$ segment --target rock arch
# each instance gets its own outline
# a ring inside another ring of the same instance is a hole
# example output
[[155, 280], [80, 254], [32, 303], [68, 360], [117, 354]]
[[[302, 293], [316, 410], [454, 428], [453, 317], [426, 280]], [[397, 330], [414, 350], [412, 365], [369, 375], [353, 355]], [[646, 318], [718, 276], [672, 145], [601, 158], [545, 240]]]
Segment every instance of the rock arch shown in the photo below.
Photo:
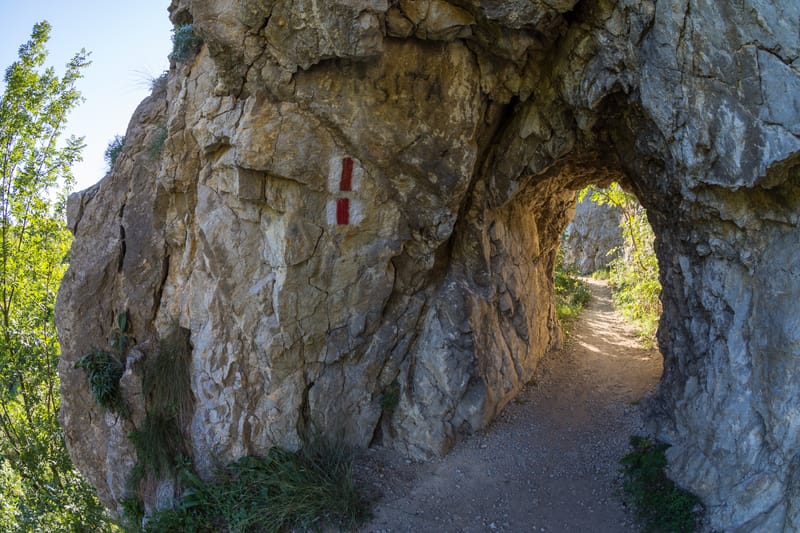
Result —
[[[715, 527], [731, 531], [790, 530], [800, 527], [798, 500], [800, 431], [798, 365], [800, 123], [797, 22], [800, 8], [775, 1], [737, 7], [680, 1], [332, 1], [321, 11], [316, 1], [173, 1], [170, 10], [174, 22], [191, 22], [206, 43], [190, 63], [173, 65], [167, 84], [142, 103], [131, 121], [124, 150], [112, 172], [99, 184], [70, 198], [69, 223], [76, 236], [56, 310], [62, 345], [62, 420], [72, 456], [109, 506], [118, 507], [135, 454], [125, 437], [136, 423], [115, 418], [94, 405], [74, 360], [107, 337], [117, 311], [127, 309], [138, 346], [128, 361], [122, 391], [135, 407], [144, 408], [135, 386], [138, 366], [174, 322], [191, 332], [194, 412], [184, 431], [200, 474], [210, 475], [212, 460], [264, 452], [271, 444], [297, 448], [311, 427], [338, 433], [357, 446], [379, 439], [415, 456], [443, 453], [459, 433], [481, 428], [514, 396], [545, 352], [560, 341], [552, 300], [552, 270], [558, 238], [581, 185], [623, 180], [649, 211], [661, 268], [664, 310], [659, 336], [666, 366], [655, 408], [658, 434], [671, 443], [671, 474], [706, 501]], [[149, 506], [174, 490], [166, 479], [145, 496]], [[147, 149], [165, 129], [168, 137], [160, 155]], [[396, 406], [380, 401], [396, 390]]]

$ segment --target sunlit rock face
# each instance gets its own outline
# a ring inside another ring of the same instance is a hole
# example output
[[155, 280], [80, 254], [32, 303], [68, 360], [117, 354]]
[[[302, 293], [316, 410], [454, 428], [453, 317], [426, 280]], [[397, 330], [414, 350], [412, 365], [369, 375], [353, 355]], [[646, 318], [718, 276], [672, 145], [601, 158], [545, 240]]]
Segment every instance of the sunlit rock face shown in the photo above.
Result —
[[564, 266], [571, 268], [582, 274], [587, 275], [601, 270], [610, 266], [613, 261], [625, 251], [621, 224], [623, 220], [622, 213], [619, 208], [611, 204], [593, 201], [591, 192], [587, 192], [578, 202], [572, 219], [565, 229], [562, 236], [560, 249]]
[[[169, 13], [176, 24], [191, 23], [205, 42], [193, 60], [173, 66], [165, 85], [143, 102], [131, 121], [124, 150], [114, 169], [96, 186], [70, 198], [70, 222], [76, 237], [57, 306], [65, 435], [75, 461], [110, 507], [117, 509], [136, 455], [126, 435], [142, 422], [141, 367], [170, 329], [180, 325], [190, 334], [192, 411], [183, 428], [190, 456], [201, 475], [210, 476], [215, 465], [277, 445], [295, 449], [317, 430], [361, 447], [379, 442], [420, 458], [445, 453], [459, 435], [485, 427], [528, 380], [542, 355], [561, 341], [552, 298], [552, 272], [558, 242], [582, 186], [618, 181], [635, 192], [649, 213], [661, 267], [664, 311], [659, 336], [666, 369], [653, 407], [654, 427], [670, 447], [671, 475], [708, 504], [713, 527], [727, 532], [800, 530], [800, 235], [800, 83], [799, 4], [777, 0], [734, 3], [686, 1], [390, 1], [174, 0]], [[94, 347], [104, 346], [121, 310], [127, 310], [136, 347], [127, 356], [122, 391], [133, 410], [129, 421], [97, 408], [75, 360]], [[170, 500], [174, 485], [167, 478], [142, 489], [148, 509]]]

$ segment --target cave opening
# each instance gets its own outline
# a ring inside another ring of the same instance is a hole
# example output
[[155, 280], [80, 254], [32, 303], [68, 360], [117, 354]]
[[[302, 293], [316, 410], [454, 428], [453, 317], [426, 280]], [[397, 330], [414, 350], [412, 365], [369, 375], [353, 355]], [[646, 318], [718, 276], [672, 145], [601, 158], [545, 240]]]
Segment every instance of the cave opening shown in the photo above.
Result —
[[587, 187], [579, 192], [574, 214], [562, 234], [557, 257], [555, 287], [559, 319], [569, 321], [577, 318], [575, 314], [586, 301], [588, 292], [584, 289], [587, 278], [602, 280], [612, 289], [614, 306], [627, 320], [645, 346], [655, 346], [657, 326], [661, 315], [659, 268], [654, 246], [655, 236], [647, 218], [647, 212], [635, 196], [615, 182], [606, 187]]

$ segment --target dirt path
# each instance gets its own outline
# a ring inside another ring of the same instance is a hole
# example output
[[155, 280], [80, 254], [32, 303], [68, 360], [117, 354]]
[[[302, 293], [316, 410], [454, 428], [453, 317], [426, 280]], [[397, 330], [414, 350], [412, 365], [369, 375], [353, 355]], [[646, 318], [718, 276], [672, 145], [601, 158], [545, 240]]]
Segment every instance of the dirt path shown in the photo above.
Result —
[[359, 465], [358, 475], [377, 498], [373, 519], [362, 532], [477, 532], [482, 531], [592, 533], [637, 531], [630, 516], [625, 510], [618, 495], [620, 458], [628, 451], [628, 436], [644, 432], [638, 401], [655, 387], [662, 368], [658, 351], [643, 349], [623, 319], [613, 310], [610, 291], [603, 281], [588, 280], [593, 297], [581, 316], [565, 349], [546, 356], [532, 382], [486, 431], [463, 440], [445, 459], [429, 463], [411, 463], [380, 449], [369, 451], [367, 463]]

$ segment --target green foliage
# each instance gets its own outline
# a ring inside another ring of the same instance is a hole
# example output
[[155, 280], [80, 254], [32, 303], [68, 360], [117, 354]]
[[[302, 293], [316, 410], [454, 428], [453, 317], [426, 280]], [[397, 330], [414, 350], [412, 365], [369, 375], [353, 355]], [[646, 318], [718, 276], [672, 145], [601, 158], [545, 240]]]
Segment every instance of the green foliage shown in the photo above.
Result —
[[602, 205], [612, 205], [618, 208], [622, 214], [622, 226], [625, 251], [612, 264], [608, 274], [613, 291], [615, 307], [634, 324], [645, 343], [653, 343], [661, 312], [659, 272], [657, 259], [653, 247], [655, 237], [646, 217], [646, 212], [633, 195], [624, 191], [617, 183], [608, 188], [600, 189], [590, 187], [581, 192], [580, 198], [590, 193], [592, 200]]
[[57, 368], [59, 349], [53, 317], [57, 288], [65, 270], [71, 237], [64, 220], [65, 199], [73, 183], [72, 165], [80, 159], [84, 140], [75, 138], [61, 139], [68, 115], [82, 100], [75, 86], [88, 62], [86, 51], [81, 51], [70, 60], [63, 75], [59, 77], [53, 68], [45, 68], [50, 25], [44, 21], [35, 25], [30, 40], [19, 49], [18, 59], [5, 70], [3, 91], [0, 97], [0, 482], [0, 530], [5, 532], [30, 531], [107, 531], [111, 527], [91, 488], [74, 469], [67, 453], [58, 419], [60, 403]]
[[125, 514], [130, 522], [137, 523], [142, 520], [137, 509], [142, 506], [137, 493], [140, 482], [146, 478], [157, 479], [176, 475], [176, 459], [186, 453], [186, 443], [181, 428], [188, 424], [192, 408], [190, 373], [191, 349], [188, 330], [175, 327], [159, 344], [158, 352], [146, 360], [143, 379], [142, 390], [146, 401], [147, 413], [139, 428], [128, 435], [136, 451], [137, 461], [128, 480], [130, 495], [125, 506]]
[[555, 291], [557, 309], [557, 317], [563, 328], [568, 332], [570, 327], [578, 317], [579, 313], [589, 301], [591, 295], [589, 290], [585, 283], [579, 278], [579, 273], [573, 268], [565, 266], [563, 262], [563, 256], [559, 251], [559, 256], [556, 264], [554, 277]]
[[116, 135], [109, 143], [104, 153], [104, 159], [110, 170], [113, 169], [117, 159], [121, 152], [125, 142], [126, 136]]
[[202, 38], [196, 35], [192, 23], [175, 27], [173, 33], [172, 39], [173, 43], [173, 49], [170, 55], [170, 59], [178, 63], [185, 63], [192, 59], [198, 52], [203, 42]]
[[294, 453], [273, 447], [265, 457], [244, 457], [224, 468], [213, 483], [203, 482], [185, 462], [181, 470], [181, 479], [186, 489], [177, 508], [154, 513], [147, 521], [145, 531], [162, 533], [175, 532], [278, 532], [292, 529], [317, 530], [327, 522], [341, 529], [354, 529], [368, 517], [368, 510], [353, 482], [351, 456], [343, 447], [318, 444], [305, 451]]
[[108, 410], [127, 418], [129, 414], [127, 407], [121, 395], [119, 383], [124, 371], [124, 361], [127, 350], [132, 343], [132, 339], [127, 336], [128, 323], [127, 312], [123, 312], [118, 315], [117, 326], [112, 331], [109, 344], [114, 353], [100, 349], [94, 349], [81, 357], [75, 364], [75, 368], [83, 369], [87, 376], [94, 400], [101, 406]]
[[143, 503], [137, 496], [133, 496], [120, 500], [120, 504], [123, 510], [123, 522], [124, 530], [130, 532], [137, 531], [139, 530], [145, 515], [145, 511]]
[[159, 351], [157, 356], [148, 358], [146, 362], [143, 383], [143, 390], [149, 406], [148, 412], [170, 418], [176, 418], [180, 425], [188, 423], [191, 412], [191, 378], [190, 374], [191, 352], [191, 347], [189, 339], [189, 331], [181, 328], [175, 327], [159, 344]]
[[696, 496], [677, 487], [666, 475], [665, 470], [667, 463], [664, 453], [670, 445], [659, 442], [654, 442], [639, 436], [632, 436], [629, 441], [634, 450], [624, 457], [621, 462], [625, 479], [623, 487], [628, 501], [637, 513], [646, 533], [689, 533], [696, 530], [699, 522], [700, 501]]
[[155, 160], [159, 158], [163, 152], [164, 146], [169, 133], [165, 125], [159, 125], [148, 146], [148, 154], [151, 159]]
[[82, 369], [86, 372], [94, 400], [102, 407], [118, 414], [122, 414], [126, 412], [119, 390], [119, 383], [124, 371], [123, 365], [112, 353], [102, 350], [93, 350], [83, 356], [76, 362], [75, 367]]
[[174, 418], [160, 413], [147, 415], [139, 428], [129, 434], [129, 438], [133, 444], [137, 454], [137, 461], [131, 481], [134, 486], [146, 476], [150, 476], [154, 479], [164, 478], [175, 473], [174, 465], [177, 457], [185, 452], [183, 435]]

